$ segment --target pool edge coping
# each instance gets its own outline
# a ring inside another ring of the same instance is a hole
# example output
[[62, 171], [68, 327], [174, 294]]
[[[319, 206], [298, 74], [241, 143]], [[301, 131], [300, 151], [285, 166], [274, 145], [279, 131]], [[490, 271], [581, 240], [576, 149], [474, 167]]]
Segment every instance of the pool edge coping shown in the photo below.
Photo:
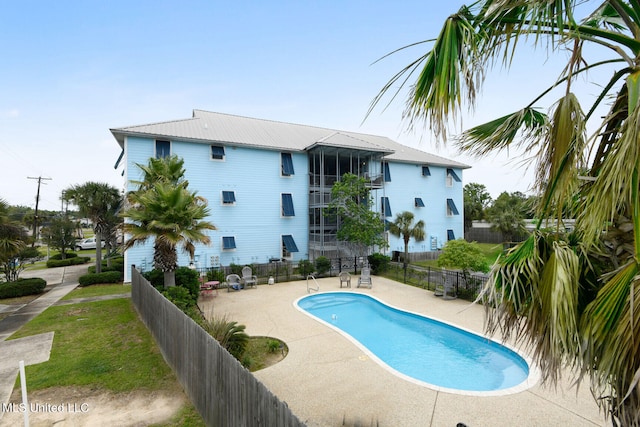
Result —
[[[533, 363], [533, 359], [508, 343], [503, 343], [498, 340], [456, 324], [452, 322], [398, 307], [388, 303], [377, 297], [368, 294], [346, 290], [334, 290], [330, 291], [322, 291], [305, 295], [295, 299], [292, 303], [295, 309], [309, 317], [327, 326], [341, 335], [354, 344], [381, 367], [396, 376], [414, 384], [440, 392], [460, 395], [480, 397], [496, 397], [521, 393], [533, 387], [540, 381], [541, 375], [539, 368]], [[516, 386], [498, 390], [480, 391], [454, 389], [440, 386], [416, 379], [396, 370], [383, 361], [365, 346], [353, 337], [339, 328], [326, 321], [315, 316], [300, 307], [297, 302], [313, 295], [330, 293], [341, 293], [359, 295], [363, 295], [391, 308], [407, 313], [439, 322], [490, 341], [506, 348], [515, 353], [525, 361], [529, 370], [529, 374], [526, 379]]]

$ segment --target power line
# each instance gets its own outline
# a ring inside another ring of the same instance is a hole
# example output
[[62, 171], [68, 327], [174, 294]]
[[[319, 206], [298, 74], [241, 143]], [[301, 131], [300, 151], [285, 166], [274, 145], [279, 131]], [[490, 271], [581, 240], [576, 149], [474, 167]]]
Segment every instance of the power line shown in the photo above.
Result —
[[52, 178], [44, 178], [40, 176], [38, 177], [26, 177], [29, 179], [33, 179], [38, 181], [38, 184], [36, 198], [35, 211], [33, 229], [33, 234], [34, 240], [31, 247], [33, 247], [38, 238], [37, 230], [38, 220], [38, 205], [40, 197], [40, 185], [43, 180], [52, 180]]

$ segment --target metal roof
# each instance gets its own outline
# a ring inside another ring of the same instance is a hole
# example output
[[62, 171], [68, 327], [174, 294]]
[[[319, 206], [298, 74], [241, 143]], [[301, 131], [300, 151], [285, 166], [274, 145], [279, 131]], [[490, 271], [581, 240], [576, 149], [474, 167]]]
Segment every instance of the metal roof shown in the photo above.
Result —
[[125, 135], [155, 138], [175, 139], [206, 143], [216, 142], [226, 144], [284, 151], [304, 151], [320, 146], [340, 147], [379, 153], [389, 160], [412, 163], [438, 165], [461, 168], [467, 168], [471, 166], [400, 144], [386, 137], [268, 120], [252, 118], [193, 109], [193, 117], [185, 119], [110, 129], [119, 144], [123, 147]]

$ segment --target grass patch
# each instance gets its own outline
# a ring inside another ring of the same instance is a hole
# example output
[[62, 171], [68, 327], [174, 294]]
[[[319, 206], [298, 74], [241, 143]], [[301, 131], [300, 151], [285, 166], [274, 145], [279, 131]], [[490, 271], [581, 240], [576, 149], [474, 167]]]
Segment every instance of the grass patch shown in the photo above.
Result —
[[489, 265], [492, 265], [503, 251], [503, 244], [485, 243], [477, 243], [486, 258]]
[[101, 285], [94, 285], [75, 289], [60, 299], [63, 300], [69, 300], [77, 298], [81, 298], [101, 296], [118, 294], [131, 293], [131, 285], [115, 284], [103, 284]]
[[27, 373], [30, 379], [30, 389], [35, 390], [58, 386], [91, 386], [117, 392], [125, 392], [138, 389], [159, 390], [175, 387], [175, 378], [171, 370], [165, 363], [155, 343], [142, 323], [138, 319], [129, 299], [116, 299], [89, 303], [50, 307], [11, 337], [16, 338], [52, 331], [56, 332], [49, 362], [27, 367]]
[[250, 337], [243, 356], [243, 365], [252, 372], [258, 371], [274, 364], [280, 361], [286, 356], [288, 349], [285, 343], [275, 338], [258, 336]]
[[[121, 393], [136, 391], [156, 391], [181, 392], [181, 388], [173, 372], [165, 362], [156, 344], [146, 328], [139, 319], [129, 298], [50, 307], [10, 337], [13, 339], [51, 331], [55, 333], [49, 362], [26, 366], [26, 374], [29, 379], [29, 389], [33, 391], [65, 386], [87, 387]], [[167, 427], [176, 425], [198, 427], [206, 425], [191, 403], [187, 403], [170, 422], [157, 425]], [[118, 285], [107, 285], [101, 290], [114, 292]]]

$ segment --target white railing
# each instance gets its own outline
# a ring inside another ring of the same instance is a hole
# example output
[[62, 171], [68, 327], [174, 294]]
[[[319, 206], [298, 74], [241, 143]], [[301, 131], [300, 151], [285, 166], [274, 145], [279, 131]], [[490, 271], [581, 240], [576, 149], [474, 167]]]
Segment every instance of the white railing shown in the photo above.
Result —
[[[317, 281], [314, 276], [310, 274], [311, 275], [308, 275], [306, 280], [307, 282], [307, 292], [310, 293], [311, 291], [315, 291], [318, 292], [319, 290], [319, 285]], [[311, 284], [310, 285], [309, 279], [311, 279], [313, 283]]]

